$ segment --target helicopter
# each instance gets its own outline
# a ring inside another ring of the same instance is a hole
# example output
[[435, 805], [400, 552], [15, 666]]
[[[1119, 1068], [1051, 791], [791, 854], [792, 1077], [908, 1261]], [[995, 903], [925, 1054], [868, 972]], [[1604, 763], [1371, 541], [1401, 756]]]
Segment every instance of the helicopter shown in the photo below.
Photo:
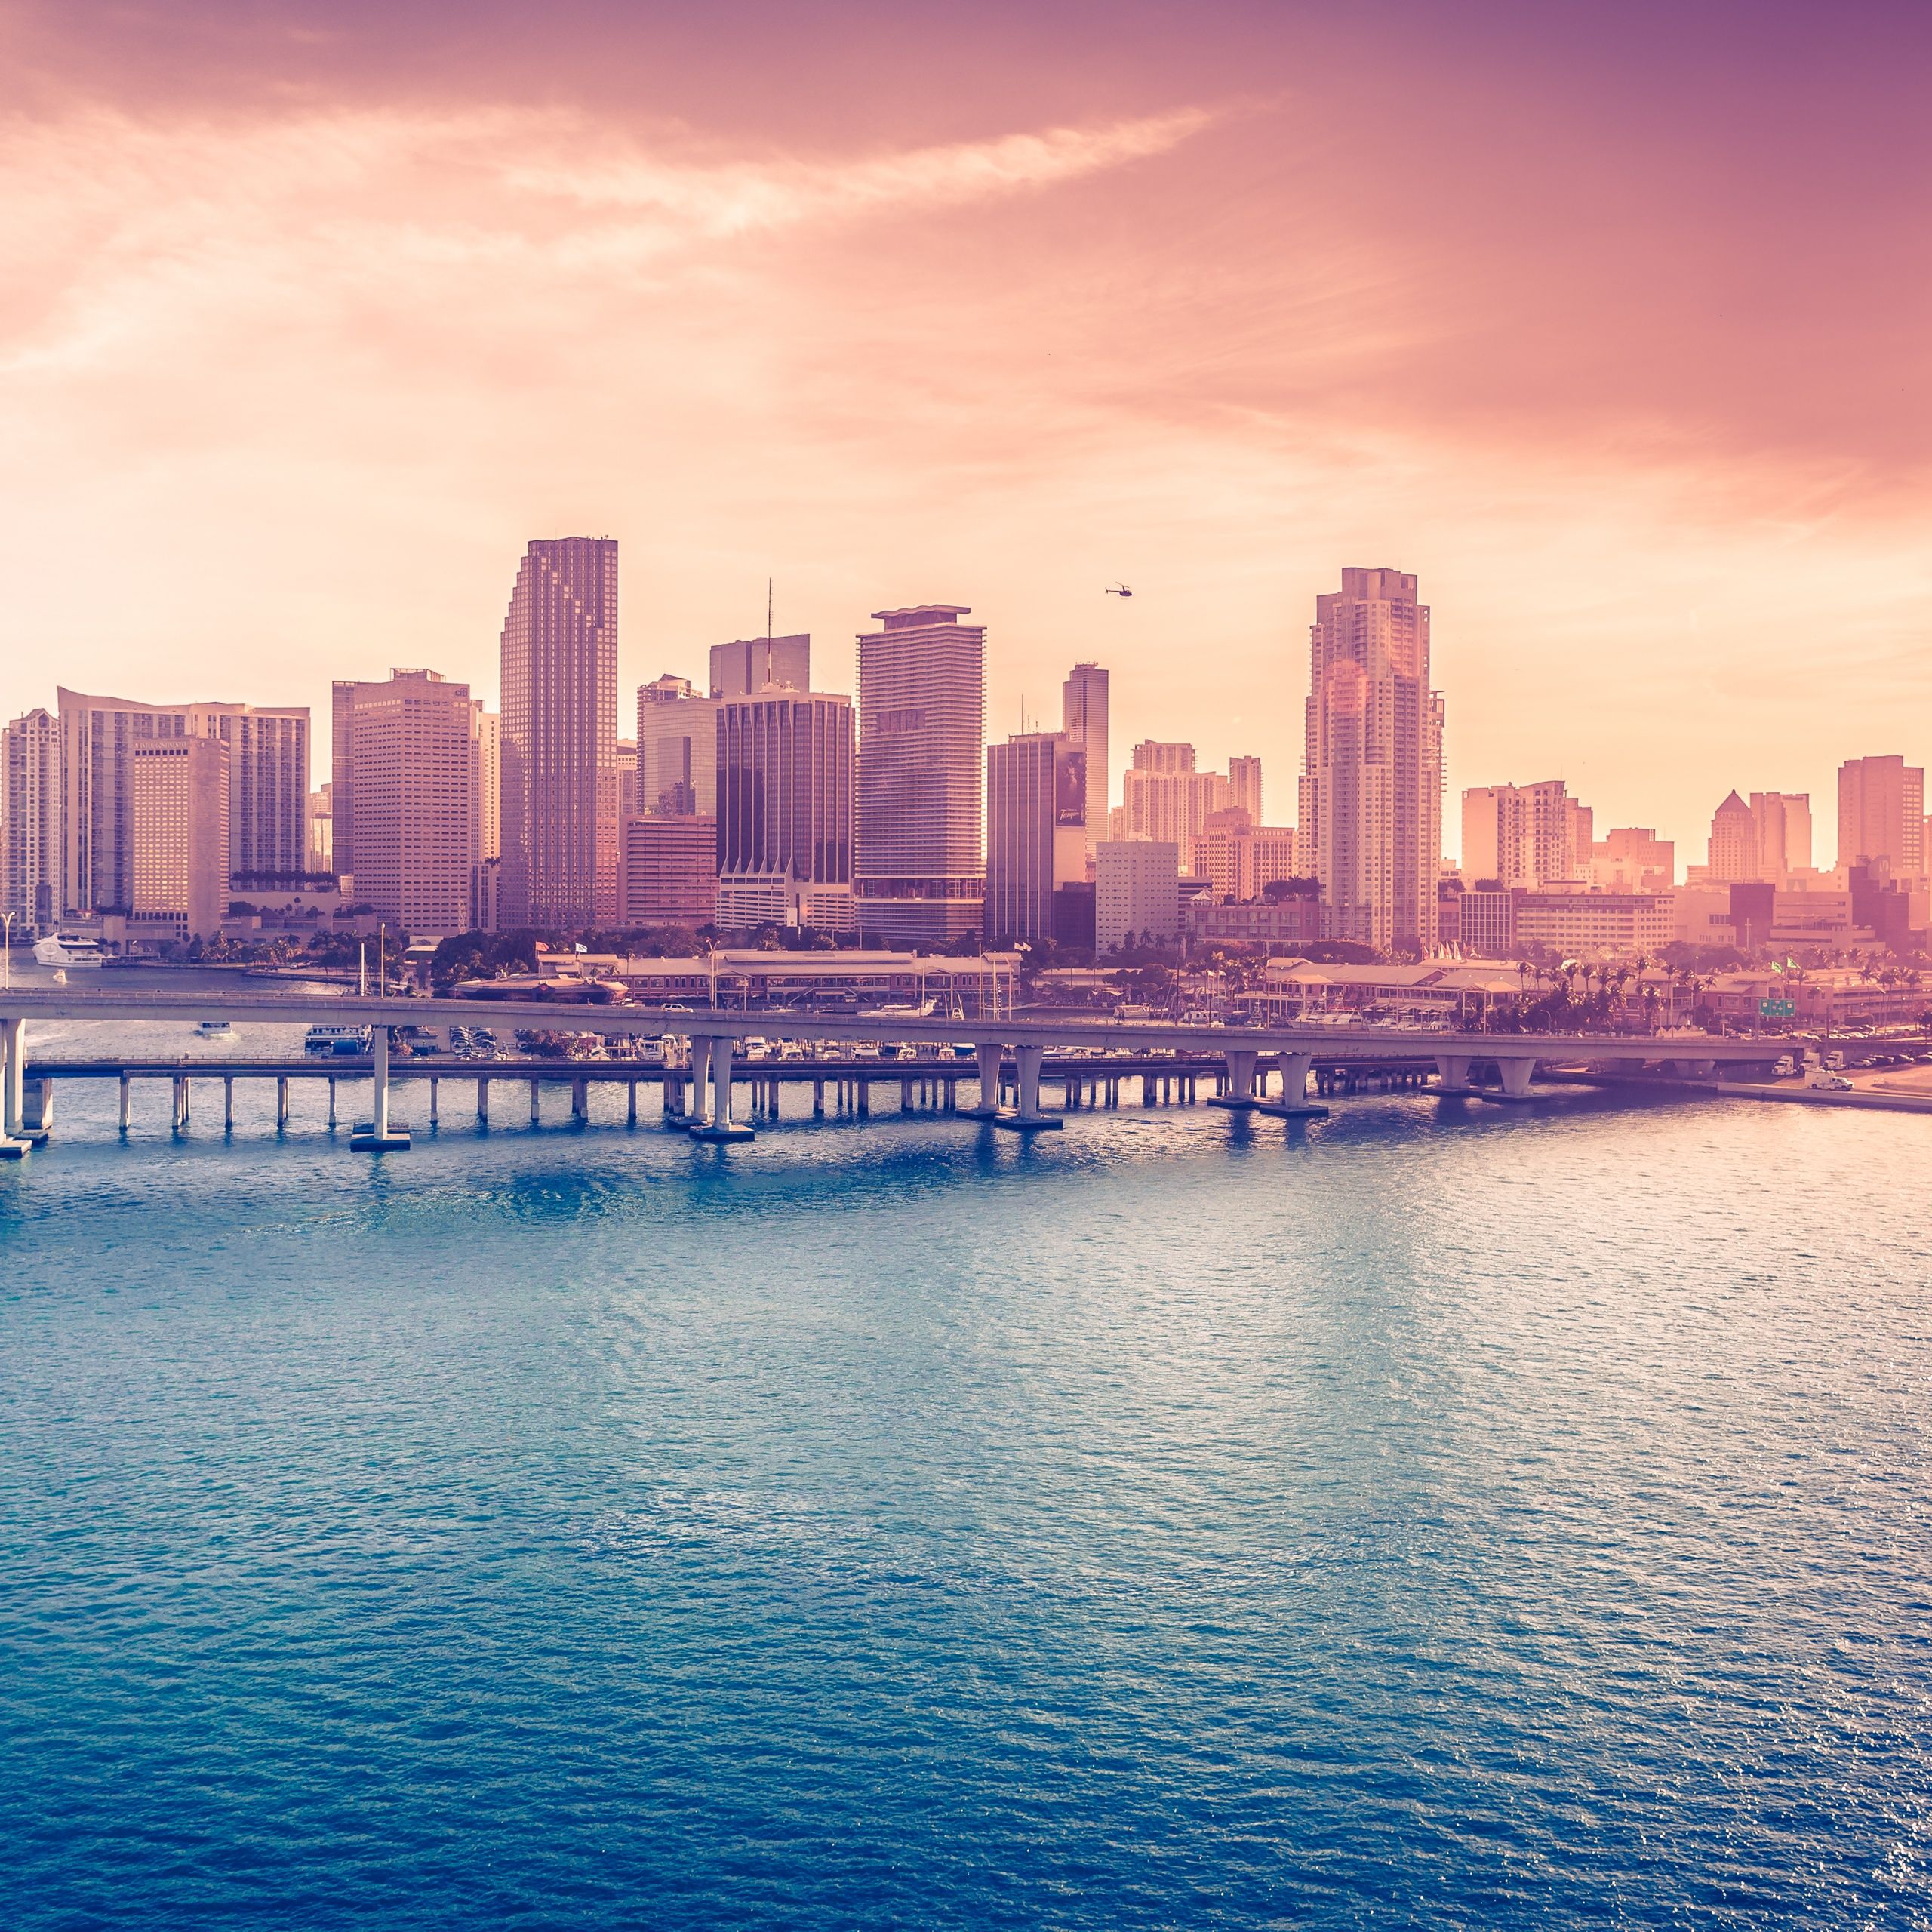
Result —
[[1131, 589], [1122, 583], [1105, 587], [1103, 594], [1117, 595], [1123, 598], [1131, 598], [1134, 594]]

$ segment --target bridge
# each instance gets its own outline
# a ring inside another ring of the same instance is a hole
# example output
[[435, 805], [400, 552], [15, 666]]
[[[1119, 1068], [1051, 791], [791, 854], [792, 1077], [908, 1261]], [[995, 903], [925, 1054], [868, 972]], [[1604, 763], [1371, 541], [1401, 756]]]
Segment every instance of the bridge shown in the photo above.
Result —
[[[760, 1010], [678, 1011], [629, 1006], [229, 989], [126, 992], [69, 986], [0, 991], [0, 1153], [17, 1154], [48, 1138], [56, 1079], [119, 1078], [125, 1124], [128, 1081], [164, 1076], [175, 1082], [177, 1124], [185, 1121], [189, 1081], [214, 1078], [272, 1078], [281, 1081], [282, 1119], [290, 1079], [366, 1078], [371, 1082], [372, 1115], [352, 1133], [351, 1146], [371, 1152], [407, 1147], [408, 1132], [391, 1122], [392, 1088], [398, 1079], [476, 1081], [480, 1117], [488, 1118], [488, 1083], [506, 1078], [571, 1081], [577, 1112], [587, 1081], [615, 1079], [629, 1082], [633, 1119], [638, 1083], [659, 1084], [666, 1123], [706, 1142], [749, 1140], [755, 1130], [734, 1114], [734, 1088], [741, 1081], [819, 1080], [849, 1081], [862, 1092], [878, 1081], [930, 1081], [951, 1111], [1026, 1133], [1059, 1128], [1062, 1115], [1042, 1105], [1042, 1075], [1061, 1072], [1075, 1106], [1085, 1085], [1134, 1076], [1184, 1083], [1188, 1099], [1204, 1073], [1218, 1089], [1213, 1102], [1231, 1109], [1294, 1119], [1325, 1113], [1307, 1094], [1311, 1073], [1328, 1080], [1369, 1072], [1432, 1079], [1436, 1093], [1527, 1100], [1538, 1064], [1607, 1066], [1626, 1075], [1648, 1069], [1709, 1077], [1722, 1064], [1762, 1065], [1783, 1051], [1780, 1043], [1700, 1035], [1496, 1035], [1380, 1026], [1240, 1027], [1107, 1017], [1079, 1011], [952, 1021], [927, 1014], [816, 1015]], [[259, 1055], [162, 1061], [149, 1056], [29, 1057], [29, 1030], [35, 1021], [217, 1022], [371, 1027], [368, 1054], [266, 1061]], [[687, 1041], [674, 1062], [398, 1059], [392, 1051], [392, 1027], [451, 1026], [587, 1032]], [[746, 1061], [740, 1043], [766, 1029], [815, 1047], [915, 1048], [950, 1035], [972, 1044], [971, 1059], [852, 1061], [820, 1052], [806, 1062]], [[1498, 1086], [1478, 1089], [1471, 1078], [1479, 1066], [1494, 1066]], [[976, 1103], [956, 1106], [961, 1081], [971, 1082]]]

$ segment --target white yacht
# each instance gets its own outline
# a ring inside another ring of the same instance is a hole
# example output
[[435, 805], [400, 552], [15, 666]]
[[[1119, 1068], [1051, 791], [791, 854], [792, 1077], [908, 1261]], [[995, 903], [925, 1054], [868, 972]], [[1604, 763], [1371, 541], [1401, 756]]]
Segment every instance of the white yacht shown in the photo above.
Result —
[[38, 940], [33, 950], [35, 963], [56, 967], [100, 966], [106, 956], [100, 942], [93, 937], [69, 934], [49, 934]]
[[202, 1020], [198, 1023], [196, 1031], [199, 1036], [214, 1038], [229, 1038], [233, 1035], [235, 1029], [231, 1021], [225, 1018]]

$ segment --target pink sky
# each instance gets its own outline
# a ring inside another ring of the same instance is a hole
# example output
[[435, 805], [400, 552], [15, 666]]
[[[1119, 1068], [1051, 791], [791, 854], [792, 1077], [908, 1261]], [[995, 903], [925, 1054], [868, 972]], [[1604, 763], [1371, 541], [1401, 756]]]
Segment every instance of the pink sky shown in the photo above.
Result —
[[1829, 862], [1837, 762], [1871, 751], [1932, 756], [1932, 575], [1927, 541], [1932, 11], [1906, 5], [674, 6], [608, 4], [0, 4], [0, 536], [8, 565], [0, 708], [51, 703], [55, 682], [146, 698], [215, 697], [325, 706], [328, 679], [426, 664], [494, 694], [498, 625], [525, 540], [578, 531], [622, 539], [625, 688], [761, 626], [769, 573], [780, 629], [813, 632], [824, 685], [850, 688], [851, 638], [872, 609], [927, 598], [970, 603], [992, 628], [994, 729], [1051, 711], [1075, 657], [1112, 668], [1116, 764], [1146, 734], [1264, 758], [1270, 818], [1291, 819], [1312, 601], [1346, 562], [1415, 570], [1433, 607], [1453, 787], [1564, 774], [1607, 825], [1655, 823], [1693, 860], [1727, 789], [1810, 789]]

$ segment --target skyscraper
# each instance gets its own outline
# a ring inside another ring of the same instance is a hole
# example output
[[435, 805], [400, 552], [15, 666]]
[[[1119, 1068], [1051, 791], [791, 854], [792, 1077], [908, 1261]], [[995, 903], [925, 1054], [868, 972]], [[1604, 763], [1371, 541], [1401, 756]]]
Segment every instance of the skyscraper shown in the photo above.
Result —
[[1062, 729], [1084, 753], [1086, 795], [1084, 802], [1086, 859], [1091, 868], [1097, 844], [1107, 835], [1106, 819], [1112, 793], [1109, 728], [1109, 681], [1108, 672], [1096, 663], [1076, 663], [1062, 688]]
[[1144, 742], [1134, 749], [1133, 763], [1122, 777], [1122, 815], [1126, 838], [1174, 843], [1183, 872], [1191, 873], [1195, 866], [1195, 842], [1211, 817], [1229, 808], [1231, 786], [1226, 774], [1195, 770], [1193, 746]]
[[667, 673], [638, 690], [636, 734], [638, 798], [642, 811], [648, 814], [716, 816], [717, 719], [722, 700], [699, 696], [689, 681]]
[[1894, 880], [1917, 880], [1924, 874], [1924, 768], [1907, 766], [1900, 755], [1866, 757], [1847, 761], [1840, 767], [1838, 788], [1838, 864], [1841, 869], [1856, 863], [1885, 863]]
[[218, 932], [228, 900], [232, 832], [230, 817], [232, 755], [229, 743], [215, 735], [184, 734], [137, 739], [128, 758], [129, 873], [128, 930], [130, 936], [153, 940], [209, 939]]
[[715, 917], [718, 875], [717, 822], [710, 814], [648, 814], [626, 820], [623, 828], [618, 918], [622, 924], [635, 927], [676, 926], [695, 931], [712, 924]]
[[857, 638], [860, 716], [855, 886], [863, 931], [878, 934], [888, 945], [943, 949], [982, 930], [985, 883], [982, 819], [986, 681], [986, 627], [959, 623], [971, 607], [930, 605], [874, 612], [882, 629]]
[[35, 709], [14, 720], [0, 736], [0, 910], [14, 915], [14, 935], [53, 929], [60, 912], [60, 740], [57, 720], [44, 709]]
[[337, 681], [332, 690], [334, 790], [353, 799], [352, 815], [336, 812], [335, 833], [343, 870], [353, 876], [355, 897], [416, 937], [448, 937], [468, 930], [474, 922], [475, 869], [481, 859], [481, 710], [466, 684], [450, 682], [432, 671], [396, 669], [387, 681]]
[[1568, 795], [1564, 780], [1466, 789], [1463, 797], [1463, 873], [1469, 884], [1494, 878], [1504, 888], [1580, 880], [1592, 856], [1592, 814]]
[[796, 634], [780, 637], [733, 641], [712, 647], [709, 656], [709, 696], [716, 700], [752, 696], [770, 687], [786, 688], [804, 694], [811, 690], [810, 634]]
[[1345, 568], [1340, 592], [1320, 596], [1310, 636], [1310, 671], [1298, 841], [1303, 866], [1321, 879], [1324, 933], [1373, 945], [1429, 952], [1435, 943], [1437, 880], [1441, 860], [1443, 701], [1430, 685], [1429, 610], [1417, 601], [1417, 579], [1391, 569]]
[[577, 931], [615, 918], [617, 843], [617, 697], [618, 623], [618, 546], [614, 539], [575, 537], [531, 541], [521, 561], [501, 638], [501, 924], [508, 929], [530, 925], [558, 931]]
[[1756, 832], [1761, 878], [1783, 884], [1793, 872], [1808, 871], [1812, 866], [1812, 827], [1809, 794], [1751, 793], [1749, 804]]
[[742, 930], [768, 922], [838, 931], [853, 931], [857, 924], [852, 896], [854, 740], [851, 700], [843, 694], [804, 694], [767, 687], [759, 695], [724, 700], [718, 720], [716, 922], [721, 927]]
[[1712, 820], [1707, 854], [1707, 875], [1712, 883], [1757, 881], [1762, 877], [1756, 823], [1751, 808], [1734, 789], [1719, 805]]
[[987, 845], [986, 931], [988, 940], [1056, 937], [1056, 893], [1085, 882], [1088, 829], [1085, 824], [1088, 752], [1067, 732], [1017, 734], [986, 750]]
[[1258, 826], [1263, 823], [1263, 761], [1257, 756], [1231, 757], [1229, 765], [1229, 806], [1247, 811], [1252, 825]]
[[215, 738], [229, 748], [227, 872], [235, 880], [291, 882], [309, 869], [307, 829], [310, 715], [307, 707], [257, 707], [228, 702], [160, 705], [82, 695], [63, 689], [58, 694], [61, 753], [63, 909], [79, 912], [128, 909], [132, 903], [132, 759], [136, 746], [152, 740], [192, 736]]

